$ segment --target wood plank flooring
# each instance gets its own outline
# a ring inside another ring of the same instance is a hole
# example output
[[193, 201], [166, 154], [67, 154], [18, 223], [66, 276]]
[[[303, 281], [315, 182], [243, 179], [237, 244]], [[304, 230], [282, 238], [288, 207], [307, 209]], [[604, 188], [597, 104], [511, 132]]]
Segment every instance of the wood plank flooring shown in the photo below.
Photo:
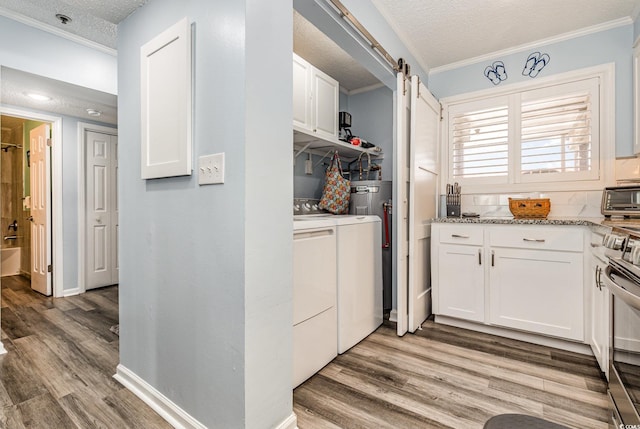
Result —
[[26, 279], [16, 276], [2, 278], [1, 339], [8, 353], [0, 357], [0, 428], [13, 429], [33, 428], [40, 429], [105, 428], [170, 428], [171, 426], [139, 399], [112, 378], [119, 360], [118, 349], [118, 337], [108, 329], [118, 322], [118, 287], [114, 286], [95, 290], [77, 296], [65, 298], [47, 298], [32, 291]]
[[607, 429], [610, 413], [605, 381], [592, 357], [446, 326], [427, 321], [421, 331], [398, 338], [394, 326], [384, 326], [343, 355], [339, 356], [316, 375], [294, 390], [294, 407], [300, 429], [330, 428], [481, 428], [490, 417], [504, 413], [518, 413], [536, 416], [573, 428]]
[[[351, 350], [339, 357], [294, 391], [294, 407], [300, 429], [331, 428], [481, 428], [489, 417], [503, 413], [522, 413], [541, 417], [576, 429], [606, 429], [609, 416], [606, 388], [594, 358], [572, 353], [427, 322], [418, 334], [397, 337], [393, 326], [384, 326]], [[27, 281], [20, 277], [4, 277], [2, 281], [2, 340], [8, 353], [0, 357], [0, 428], [14, 429], [33, 428], [170, 428], [168, 424], [146, 405], [112, 378], [118, 361], [118, 337], [108, 330], [118, 322], [118, 287], [110, 287], [63, 299], [46, 298], [31, 291]]]

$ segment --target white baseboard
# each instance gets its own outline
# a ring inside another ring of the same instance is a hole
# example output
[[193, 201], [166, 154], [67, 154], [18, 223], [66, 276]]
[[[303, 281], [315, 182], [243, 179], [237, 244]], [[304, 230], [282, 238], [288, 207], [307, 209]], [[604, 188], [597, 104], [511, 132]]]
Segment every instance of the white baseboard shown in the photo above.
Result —
[[282, 423], [278, 425], [275, 429], [297, 429], [297, 416], [292, 412], [290, 416], [285, 419]]
[[397, 309], [392, 309], [390, 312], [389, 321], [397, 323]]
[[[124, 386], [142, 400], [174, 427], [180, 429], [207, 429], [205, 426], [192, 417], [169, 399], [134, 373], [119, 363], [116, 374], [113, 377]], [[283, 429], [288, 429], [290, 426], [282, 426]], [[296, 422], [294, 414], [294, 424]]]
[[74, 288], [72, 289], [65, 289], [63, 292], [63, 297], [67, 297], [72, 296], [79, 295], [81, 292], [80, 288]]

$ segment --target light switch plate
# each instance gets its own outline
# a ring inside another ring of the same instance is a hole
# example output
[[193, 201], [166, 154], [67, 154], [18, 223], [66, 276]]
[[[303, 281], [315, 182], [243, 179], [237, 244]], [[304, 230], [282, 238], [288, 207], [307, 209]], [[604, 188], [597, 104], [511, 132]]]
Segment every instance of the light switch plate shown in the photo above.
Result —
[[199, 157], [198, 168], [198, 181], [199, 185], [214, 184], [220, 184], [224, 183], [224, 169], [225, 165], [224, 158], [224, 153], [217, 153], [219, 154], [204, 155]]

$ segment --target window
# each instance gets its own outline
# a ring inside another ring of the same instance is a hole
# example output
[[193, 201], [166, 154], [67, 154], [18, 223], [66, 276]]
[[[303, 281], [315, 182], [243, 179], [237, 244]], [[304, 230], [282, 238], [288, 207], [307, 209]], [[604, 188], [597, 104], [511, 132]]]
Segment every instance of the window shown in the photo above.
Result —
[[531, 84], [520, 90], [503, 91], [499, 96], [465, 99], [458, 96], [456, 102], [443, 101], [446, 109], [448, 149], [448, 182], [457, 182], [472, 188], [479, 185], [503, 185], [500, 190], [531, 190], [527, 183], [535, 183], [541, 191], [541, 184], [548, 184], [590, 182], [601, 186], [600, 158], [601, 154], [600, 137], [601, 124], [600, 105], [602, 76], [593, 74], [587, 78], [583, 76], [561, 82], [556, 81], [535, 87]]

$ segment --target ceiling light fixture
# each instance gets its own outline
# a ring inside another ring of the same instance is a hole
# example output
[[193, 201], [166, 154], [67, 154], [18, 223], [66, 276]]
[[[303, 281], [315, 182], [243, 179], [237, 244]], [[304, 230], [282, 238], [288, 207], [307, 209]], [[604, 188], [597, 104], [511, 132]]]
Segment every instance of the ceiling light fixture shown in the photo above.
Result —
[[28, 93], [24, 93], [29, 97], [37, 101], [47, 101], [51, 100], [51, 97], [48, 96], [43, 94], [35, 93], [32, 92]]
[[56, 14], [55, 17], [64, 25], [65, 25], [73, 20], [70, 17], [63, 14]]
[[101, 116], [102, 112], [98, 110], [89, 108], [87, 109], [86, 110], [88, 115], [92, 116], [93, 117], [97, 117]]

